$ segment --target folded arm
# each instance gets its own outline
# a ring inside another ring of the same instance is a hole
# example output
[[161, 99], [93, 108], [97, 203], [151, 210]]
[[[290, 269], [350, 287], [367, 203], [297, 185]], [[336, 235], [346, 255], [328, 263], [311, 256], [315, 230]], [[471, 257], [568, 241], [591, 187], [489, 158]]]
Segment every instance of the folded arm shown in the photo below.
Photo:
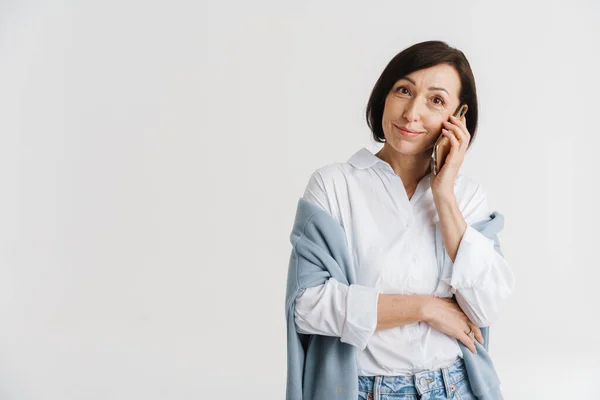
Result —
[[349, 286], [341, 283], [331, 278], [324, 284], [305, 289], [297, 296], [294, 315], [297, 331], [304, 334], [315, 334], [340, 337], [341, 341], [355, 346], [363, 350], [375, 330], [377, 322], [378, 291], [374, 288], [354, 284]]
[[480, 327], [489, 326], [496, 320], [503, 304], [511, 296], [514, 283], [514, 278], [511, 270], [505, 259], [494, 248], [494, 242], [468, 224], [490, 217], [486, 197], [480, 186], [465, 209], [463, 216], [454, 197], [442, 199], [436, 199], [436, 207], [438, 212], [446, 255], [444, 268], [452, 271], [449, 279], [444, 279], [455, 295], [458, 303], [472, 322]]
[[296, 297], [295, 316], [296, 329], [299, 333], [308, 334], [314, 334], [339, 337], [342, 342], [350, 344], [362, 350], [366, 347], [368, 341], [375, 331], [393, 328], [399, 326], [423, 321], [427, 318], [425, 311], [434, 298], [428, 295], [380, 294], [376, 289], [359, 285], [354, 285], [347, 286], [331, 278], [324, 284], [305, 289]]

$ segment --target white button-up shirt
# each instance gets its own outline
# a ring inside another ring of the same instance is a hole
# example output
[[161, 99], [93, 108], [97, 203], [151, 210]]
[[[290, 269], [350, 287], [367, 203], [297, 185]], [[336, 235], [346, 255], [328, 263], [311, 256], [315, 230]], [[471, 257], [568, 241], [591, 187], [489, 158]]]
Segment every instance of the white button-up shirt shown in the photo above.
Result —
[[311, 175], [303, 197], [317, 204], [331, 214], [344, 229], [350, 250], [351, 266], [355, 271], [356, 283], [348, 286], [330, 278], [325, 284], [306, 289], [296, 298], [295, 321], [298, 332], [340, 337], [340, 341], [357, 346], [358, 374], [364, 376], [413, 374], [428, 369], [438, 369], [463, 356], [456, 339], [434, 329], [424, 321], [376, 331], [378, 294], [425, 294], [441, 297], [455, 297], [467, 315], [477, 326], [488, 326], [496, 320], [503, 301], [510, 296], [513, 286], [513, 275], [504, 258], [494, 250], [492, 241], [470, 226], [475, 222], [487, 218], [490, 212], [482, 186], [459, 173], [454, 188], [458, 204], [468, 226], [462, 237], [454, 263], [446, 253], [446, 262], [440, 272], [437, 261], [435, 247], [435, 228], [439, 221], [430, 186], [430, 174], [422, 178], [410, 200], [401, 179], [388, 163], [378, 158], [368, 148], [361, 148], [346, 163], [335, 163], [319, 168]]

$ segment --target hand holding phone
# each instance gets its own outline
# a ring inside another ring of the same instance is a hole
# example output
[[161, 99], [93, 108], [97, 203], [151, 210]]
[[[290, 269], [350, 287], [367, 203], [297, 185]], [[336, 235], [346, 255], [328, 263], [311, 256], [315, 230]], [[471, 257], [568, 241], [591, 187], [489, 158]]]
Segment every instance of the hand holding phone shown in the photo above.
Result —
[[[433, 175], [437, 175], [445, 162], [447, 157], [450, 152], [451, 148], [451, 144], [449, 139], [441, 133], [439, 137], [433, 147], [433, 149], [430, 164]], [[460, 108], [455, 112], [454, 116], [459, 119], [466, 114], [468, 107], [466, 104], [462, 104]]]

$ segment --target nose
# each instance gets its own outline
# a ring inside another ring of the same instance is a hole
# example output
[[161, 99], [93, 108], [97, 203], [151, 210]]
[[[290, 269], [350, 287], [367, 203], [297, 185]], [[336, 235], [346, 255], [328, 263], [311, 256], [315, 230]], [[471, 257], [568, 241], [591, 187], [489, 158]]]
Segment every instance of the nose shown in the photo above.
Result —
[[409, 102], [403, 116], [408, 121], [418, 121], [420, 114], [418, 107], [417, 101], [413, 100]]

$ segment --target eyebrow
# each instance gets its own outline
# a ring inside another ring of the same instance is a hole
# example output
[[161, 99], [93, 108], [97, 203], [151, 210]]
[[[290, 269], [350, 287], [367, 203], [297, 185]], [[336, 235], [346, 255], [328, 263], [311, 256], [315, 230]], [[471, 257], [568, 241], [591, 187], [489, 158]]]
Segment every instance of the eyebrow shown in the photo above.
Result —
[[[448, 91], [446, 89], [439, 87], [430, 87], [427, 89], [432, 90], [438, 90], [446, 92], [449, 95]], [[412, 83], [412, 84], [416, 86], [416, 82], [412, 79], [409, 77], [403, 77], [399, 79], [402, 79], [407, 80]]]

